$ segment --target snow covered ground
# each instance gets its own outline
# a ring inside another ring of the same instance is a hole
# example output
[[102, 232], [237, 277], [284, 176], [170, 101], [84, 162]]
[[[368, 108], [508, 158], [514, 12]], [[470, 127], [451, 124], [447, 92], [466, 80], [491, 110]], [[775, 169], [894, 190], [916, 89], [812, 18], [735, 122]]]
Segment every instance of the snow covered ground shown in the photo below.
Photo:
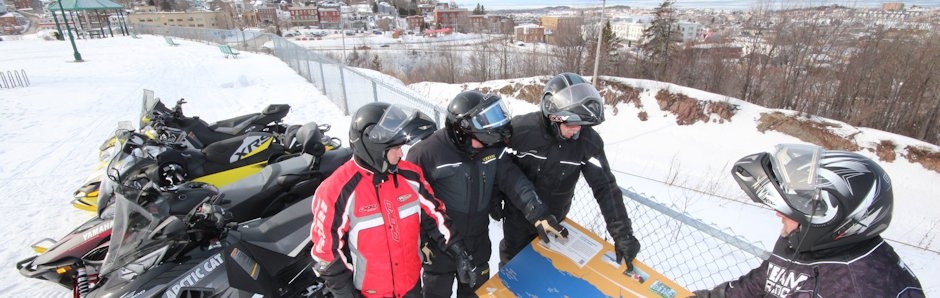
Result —
[[[69, 43], [27, 38], [0, 43], [0, 71], [24, 70], [28, 74], [31, 87], [0, 90], [0, 137], [8, 141], [0, 149], [0, 191], [9, 195], [0, 204], [5, 224], [0, 229], [5, 238], [0, 247], [0, 280], [6, 281], [0, 288], [1, 297], [65, 297], [71, 292], [48, 282], [23, 278], [15, 269], [14, 263], [33, 254], [28, 245], [44, 237], [59, 238], [93, 215], [69, 206], [70, 196], [96, 164], [97, 148], [120, 120], [133, 120], [138, 116], [142, 89], [151, 89], [168, 104], [182, 97], [189, 102], [183, 107], [186, 115], [198, 115], [210, 122], [257, 111], [271, 103], [286, 103], [294, 107], [285, 120], [290, 123], [318, 122], [334, 124], [329, 134], [346, 140], [349, 119], [315, 87], [273, 56], [245, 52], [237, 59], [225, 59], [214, 45], [176, 39], [180, 46], [168, 47], [162, 37], [143, 35], [141, 40], [128, 37], [76, 41], [85, 63], [74, 63]], [[727, 173], [731, 163], [746, 154], [769, 150], [777, 143], [791, 143], [799, 140], [776, 132], [757, 133], [754, 122], [763, 108], [730, 99], [743, 107], [730, 123], [677, 126], [673, 116], [660, 112], [652, 96], [661, 88], [684, 92], [695, 98], [718, 100], [721, 96], [655, 82], [627, 79], [623, 81], [649, 90], [641, 96], [650, 120], [638, 121], [636, 107], [619, 105], [615, 116], [609, 108], [607, 122], [597, 128], [604, 137], [613, 168], [618, 171], [618, 183], [655, 197], [663, 203], [682, 206], [689, 214], [733, 231], [770, 248], [781, 224], [771, 211], [745, 203], [703, 195], [689, 197], [683, 190], [660, 183], [675, 172], [681, 173], [679, 185], [713, 185], [721, 196], [744, 198]], [[940, 192], [940, 175], [900, 158], [893, 163], [882, 163], [895, 182], [895, 220], [885, 234], [931, 294], [940, 293], [940, 255], [904, 243], [930, 247], [934, 251], [940, 250], [936, 238], [940, 217], [940, 203], [931, 196]], [[461, 90], [462, 86], [424, 83], [411, 86], [440, 105]], [[918, 141], [868, 129], [853, 130], [864, 143], [888, 137], [902, 147], [909, 144], [929, 146]], [[535, 110], [535, 106], [510, 98], [515, 115]]]

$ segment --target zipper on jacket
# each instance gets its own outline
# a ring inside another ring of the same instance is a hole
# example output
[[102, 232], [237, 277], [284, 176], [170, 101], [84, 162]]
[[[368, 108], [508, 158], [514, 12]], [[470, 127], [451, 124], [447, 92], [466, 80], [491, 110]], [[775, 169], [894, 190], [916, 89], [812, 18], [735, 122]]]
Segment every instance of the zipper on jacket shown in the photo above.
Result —
[[819, 293], [818, 295], [820, 282], [819, 274], [819, 270], [818, 266], [814, 266], [813, 269], [814, 277], [814, 281], [813, 298], [818, 297], [819, 297]]
[[[385, 213], [386, 208], [381, 201], [379, 188], [381, 184], [373, 184], [375, 192], [376, 201], [379, 206], [380, 212], [382, 215], [384, 223], [383, 225], [387, 227], [387, 229], [391, 229], [391, 226], [388, 226], [388, 220], [387, 216], [391, 216]], [[396, 291], [395, 281], [395, 265], [394, 260], [390, 253], [388, 255], [388, 259], [390, 266], [391, 275], [390, 279], [392, 283], [391, 287], [393, 295], [400, 296]], [[390, 241], [388, 237], [389, 232], [385, 230], [386, 245], [387, 251], [391, 252]]]

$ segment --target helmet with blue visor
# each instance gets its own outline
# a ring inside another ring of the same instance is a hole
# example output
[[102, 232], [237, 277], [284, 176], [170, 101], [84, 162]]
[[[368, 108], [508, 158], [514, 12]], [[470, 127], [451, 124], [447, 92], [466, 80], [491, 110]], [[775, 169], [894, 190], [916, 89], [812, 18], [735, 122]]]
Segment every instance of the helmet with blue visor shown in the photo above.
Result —
[[448, 135], [458, 148], [465, 150], [470, 149], [472, 139], [476, 139], [486, 146], [492, 146], [506, 143], [512, 134], [511, 122], [511, 114], [503, 101], [498, 95], [490, 94], [484, 94], [478, 91], [466, 91], [458, 94], [448, 105], [448, 113], [445, 123], [445, 127]]

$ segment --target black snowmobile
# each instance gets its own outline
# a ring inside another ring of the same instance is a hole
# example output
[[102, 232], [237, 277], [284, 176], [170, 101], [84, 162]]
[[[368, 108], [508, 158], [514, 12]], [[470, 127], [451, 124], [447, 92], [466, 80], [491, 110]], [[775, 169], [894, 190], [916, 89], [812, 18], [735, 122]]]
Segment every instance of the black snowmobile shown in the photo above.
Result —
[[[292, 140], [300, 125], [285, 125], [280, 122], [289, 111], [290, 107], [284, 104], [270, 105], [260, 113], [248, 114], [210, 124], [202, 120], [198, 116], [190, 117], [184, 116], [182, 110], [183, 99], [179, 100], [173, 109], [168, 108], [149, 90], [144, 89], [139, 131], [150, 138], [166, 143], [176, 144], [178, 148], [204, 149], [216, 143], [229, 142], [208, 151], [224, 152], [241, 142], [245, 148], [241, 148], [242, 157], [253, 154], [250, 150], [265, 146], [265, 142], [278, 143], [286, 152], [299, 152], [301, 144]], [[72, 205], [82, 210], [93, 211], [97, 210], [97, 199], [104, 167], [116, 153], [114, 144], [122, 142], [121, 135], [115, 134], [100, 146], [99, 160], [101, 161], [98, 168], [86, 178], [81, 187], [73, 193]], [[324, 135], [331, 127], [327, 124], [320, 126], [324, 143], [328, 150], [341, 147], [339, 140]], [[221, 167], [209, 168], [210, 174], [235, 168], [232, 164], [220, 163]], [[119, 130], [134, 130], [129, 123], [120, 123]], [[213, 181], [206, 181], [220, 186], [232, 179], [219, 181], [215, 176]], [[239, 175], [252, 173], [249, 168], [238, 171], [235, 180]], [[258, 136], [270, 136], [270, 138], [259, 137], [245, 138], [249, 133]], [[253, 145], [256, 148], [246, 148]]]
[[[162, 190], [150, 183], [135, 199], [116, 195], [115, 224], [110, 251], [94, 283], [79, 284], [76, 288], [77, 297], [273, 297], [306, 297], [323, 296], [325, 290], [312, 269], [314, 262], [309, 253], [310, 246], [309, 233], [312, 215], [309, 210], [312, 196], [298, 202], [270, 217], [243, 222], [231, 222], [224, 207], [225, 194], [217, 194], [210, 185], [197, 182], [188, 182], [170, 190]], [[182, 216], [172, 215], [172, 211], [193, 208]]]
[[[229, 221], [238, 222], [273, 215], [296, 201], [312, 195], [319, 183], [343, 163], [351, 158], [351, 150], [347, 148], [324, 152], [319, 127], [314, 123], [309, 123], [297, 131], [296, 138], [303, 146], [301, 153], [282, 156], [275, 162], [267, 165], [264, 169], [237, 182], [222, 188], [221, 192], [226, 194], [226, 199], [218, 204], [227, 210]], [[89, 279], [94, 280], [108, 250], [112, 233], [113, 208], [102, 211], [101, 216], [93, 218], [57, 242], [50, 239], [45, 239], [33, 245], [39, 255], [18, 262], [17, 268], [24, 276], [52, 281], [76, 290], [83, 280], [87, 285]], [[108, 167], [109, 178], [104, 181], [101, 194], [104, 200], [112, 200], [119, 196], [127, 198], [137, 196], [144, 185], [153, 184], [168, 189], [176, 186], [158, 175], [156, 160], [145, 154], [149, 144], [155, 142], [135, 132], [125, 132], [129, 135], [122, 146], [121, 157], [115, 159]], [[171, 215], [180, 215], [189, 212], [189, 206], [184, 202], [177, 202], [171, 210]]]

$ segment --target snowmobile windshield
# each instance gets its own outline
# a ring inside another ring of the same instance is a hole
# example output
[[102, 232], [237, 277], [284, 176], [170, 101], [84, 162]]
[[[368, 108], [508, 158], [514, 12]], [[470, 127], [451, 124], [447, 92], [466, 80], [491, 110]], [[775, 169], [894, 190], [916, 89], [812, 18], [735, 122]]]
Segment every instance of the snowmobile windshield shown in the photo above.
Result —
[[130, 279], [142, 273], [160, 261], [173, 241], [185, 237], [185, 232], [175, 229], [182, 225], [179, 219], [169, 215], [168, 197], [153, 187], [149, 187], [134, 198], [130, 198], [119, 192], [114, 193], [114, 222], [109, 251], [99, 274], [104, 275], [120, 270], [120, 277]]
[[[119, 192], [115, 192], [114, 223], [109, 250], [101, 270], [100, 276], [118, 272], [117, 277], [129, 280], [164, 261], [167, 256], [175, 255], [177, 250], [190, 244], [189, 231], [193, 218], [199, 218], [195, 215], [202, 204], [221, 198], [218, 189], [209, 184], [198, 182], [189, 182], [182, 185], [162, 188], [153, 183], [149, 183], [135, 196], [128, 196]], [[186, 205], [181, 208], [180, 204]]]
[[151, 94], [148, 96], [145, 95], [143, 99], [142, 108], [140, 116], [140, 123], [138, 128], [143, 128], [152, 123], [159, 115], [168, 114], [171, 112], [160, 100], [159, 98], [156, 98]]

